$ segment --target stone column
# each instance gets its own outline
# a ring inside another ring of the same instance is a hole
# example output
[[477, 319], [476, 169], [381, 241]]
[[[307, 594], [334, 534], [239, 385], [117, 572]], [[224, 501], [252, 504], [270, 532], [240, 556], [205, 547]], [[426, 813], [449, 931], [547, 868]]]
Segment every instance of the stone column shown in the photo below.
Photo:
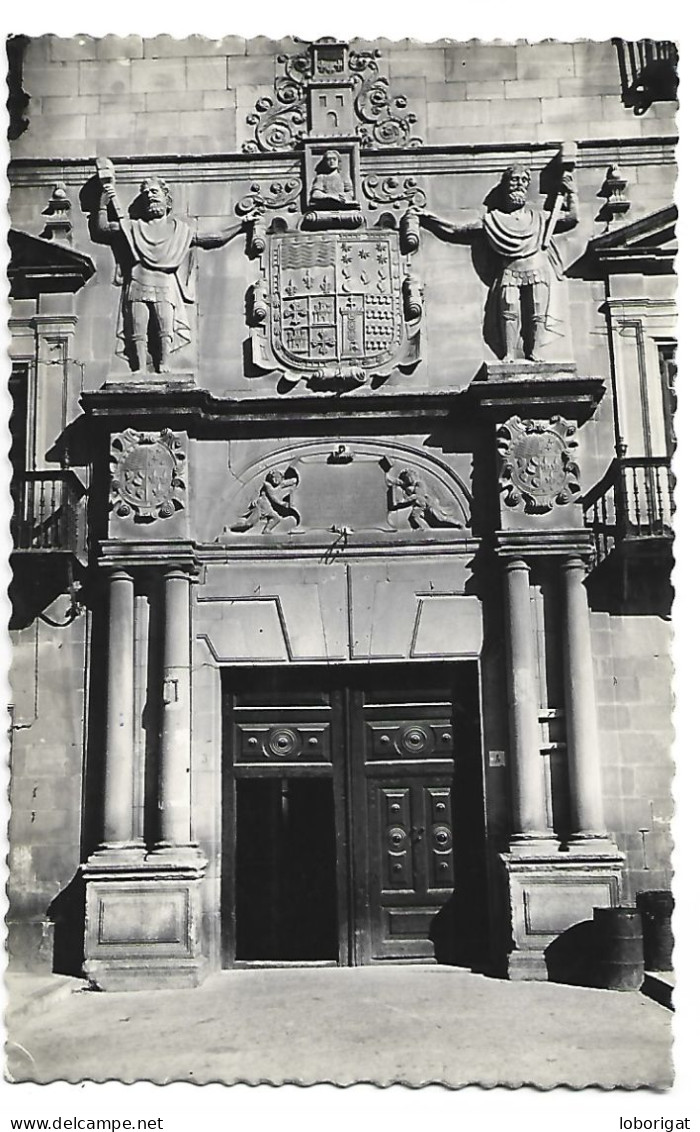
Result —
[[521, 558], [510, 558], [505, 561], [505, 578], [508, 706], [510, 738], [510, 768], [512, 793], [513, 843], [551, 839], [552, 835], [547, 829], [544, 782], [540, 751], [539, 700], [537, 689], [535, 643], [532, 625], [530, 601], [529, 567]]
[[192, 845], [190, 823], [191, 704], [190, 669], [190, 577], [182, 568], [168, 569], [164, 577], [163, 713], [162, 718], [158, 800], [160, 822], [160, 835], [157, 850], [165, 850]]
[[580, 557], [575, 556], [565, 560], [562, 566], [563, 588], [563, 625], [564, 679], [568, 759], [573, 841], [605, 837], [593, 665], [588, 602], [585, 586], [585, 563]]
[[134, 584], [132, 576], [123, 569], [113, 569], [109, 577], [109, 626], [107, 670], [104, 820], [102, 850], [121, 850], [139, 848], [143, 845], [134, 828]]

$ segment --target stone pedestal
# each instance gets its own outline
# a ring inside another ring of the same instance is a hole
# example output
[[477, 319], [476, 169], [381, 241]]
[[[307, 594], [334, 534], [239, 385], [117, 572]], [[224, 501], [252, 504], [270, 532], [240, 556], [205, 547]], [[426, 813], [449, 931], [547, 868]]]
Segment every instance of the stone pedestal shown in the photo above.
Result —
[[117, 388], [124, 388], [132, 392], [145, 392], [150, 391], [160, 393], [185, 389], [192, 389], [196, 387], [195, 375], [192, 371], [172, 372], [160, 374], [150, 372], [132, 371], [126, 368], [109, 374], [101, 388], [105, 390], [111, 390]]
[[597, 841], [595, 851], [555, 853], [549, 855], [528, 853], [524, 845], [500, 856], [505, 869], [510, 907], [513, 948], [508, 959], [508, 975], [511, 980], [548, 980], [546, 949], [564, 932], [583, 921], [592, 921], [594, 907], [616, 907], [620, 902], [621, 875], [624, 858], [613, 842]]
[[560, 414], [581, 424], [591, 416], [604, 393], [604, 381], [601, 377], [579, 375], [575, 362], [535, 362], [523, 360], [509, 363], [497, 362], [485, 362], [468, 389], [469, 398], [479, 405], [480, 413], [498, 423], [507, 419], [513, 412], [530, 417], [547, 419], [554, 414]]
[[112, 863], [105, 867], [96, 855], [83, 868], [86, 885], [85, 972], [91, 984], [105, 991], [194, 987], [201, 983], [207, 972], [201, 952], [201, 883], [207, 861], [202, 857], [181, 862], [144, 860], [137, 866], [125, 864], [120, 870]]

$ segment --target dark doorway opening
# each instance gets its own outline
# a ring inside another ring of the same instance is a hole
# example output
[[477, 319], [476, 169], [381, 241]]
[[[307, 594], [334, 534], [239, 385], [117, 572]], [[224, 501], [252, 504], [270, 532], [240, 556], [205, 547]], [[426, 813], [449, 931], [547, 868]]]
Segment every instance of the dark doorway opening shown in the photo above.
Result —
[[236, 860], [236, 953], [239, 960], [296, 961], [337, 960], [338, 950], [336, 901], [336, 871], [333, 784], [330, 780], [306, 778], [251, 779], [236, 782], [235, 803], [238, 850]]

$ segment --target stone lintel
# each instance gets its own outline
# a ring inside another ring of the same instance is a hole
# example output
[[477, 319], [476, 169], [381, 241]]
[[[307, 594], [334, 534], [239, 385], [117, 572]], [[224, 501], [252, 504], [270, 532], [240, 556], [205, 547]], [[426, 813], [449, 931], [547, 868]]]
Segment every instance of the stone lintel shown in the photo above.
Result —
[[522, 557], [526, 559], [545, 557], [579, 557], [587, 561], [592, 554], [592, 534], [587, 528], [578, 528], [545, 530], [532, 527], [534, 529], [521, 531], [501, 530], [496, 532], [494, 551], [497, 556], [504, 559]]
[[390, 420], [408, 427], [468, 413], [468, 396], [464, 390], [417, 390], [375, 391], [364, 387], [341, 394], [320, 393], [287, 397], [215, 397], [209, 391], [196, 387], [147, 388], [141, 385], [121, 385], [83, 393], [80, 404], [93, 421], [104, 421], [106, 426], [116, 429], [124, 422], [134, 428], [153, 428], [163, 423], [172, 428], [207, 427], [214, 431], [220, 428], [261, 426], [268, 436], [271, 424], [275, 424], [288, 435], [290, 427], [308, 427], [309, 422], [322, 421], [330, 427], [346, 427], [355, 433], [359, 421]]
[[591, 417], [604, 392], [605, 387], [603, 378], [578, 375], [576, 364], [572, 362], [534, 362], [522, 360], [511, 363], [485, 362], [469, 387], [469, 395], [472, 401], [477, 403], [482, 413], [497, 423], [502, 423], [514, 414], [529, 418], [546, 419], [557, 414], [581, 424]]

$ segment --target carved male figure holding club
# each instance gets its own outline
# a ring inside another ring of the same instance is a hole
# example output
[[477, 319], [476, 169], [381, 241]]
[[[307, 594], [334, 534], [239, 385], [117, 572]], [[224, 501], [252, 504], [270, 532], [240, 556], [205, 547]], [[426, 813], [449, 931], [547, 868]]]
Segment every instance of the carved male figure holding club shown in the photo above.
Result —
[[467, 243], [478, 232], [484, 233], [488, 247], [495, 256], [497, 267], [487, 305], [494, 307], [499, 326], [503, 361], [513, 362], [520, 339], [526, 359], [538, 361], [548, 325], [551, 286], [556, 278], [561, 278], [561, 261], [552, 240], [553, 234], [573, 228], [578, 223], [577, 196], [572, 172], [574, 161], [568, 149], [563, 148], [561, 161], [562, 173], [560, 185], [551, 211], [534, 208], [527, 201], [531, 172], [523, 165], [512, 165], [503, 172], [495, 203], [477, 224], [454, 225], [428, 212], [420, 213], [420, 223], [441, 237]]
[[126, 354], [134, 370], [146, 371], [150, 342], [156, 347], [151, 351], [154, 368], [158, 373], [169, 373], [171, 353], [192, 340], [187, 307], [194, 303], [192, 279], [192, 248], [220, 248], [242, 231], [247, 221], [231, 222], [216, 232], [201, 233], [188, 221], [173, 215], [172, 198], [167, 184], [159, 177], [148, 177], [142, 181], [138, 198], [129, 215], [124, 211], [116, 192], [114, 167], [108, 159], [98, 159], [97, 166], [102, 192], [98, 208], [90, 217], [91, 236], [97, 242], [112, 245], [117, 263], [117, 281], [123, 287], [117, 333], [120, 344], [118, 352]]

